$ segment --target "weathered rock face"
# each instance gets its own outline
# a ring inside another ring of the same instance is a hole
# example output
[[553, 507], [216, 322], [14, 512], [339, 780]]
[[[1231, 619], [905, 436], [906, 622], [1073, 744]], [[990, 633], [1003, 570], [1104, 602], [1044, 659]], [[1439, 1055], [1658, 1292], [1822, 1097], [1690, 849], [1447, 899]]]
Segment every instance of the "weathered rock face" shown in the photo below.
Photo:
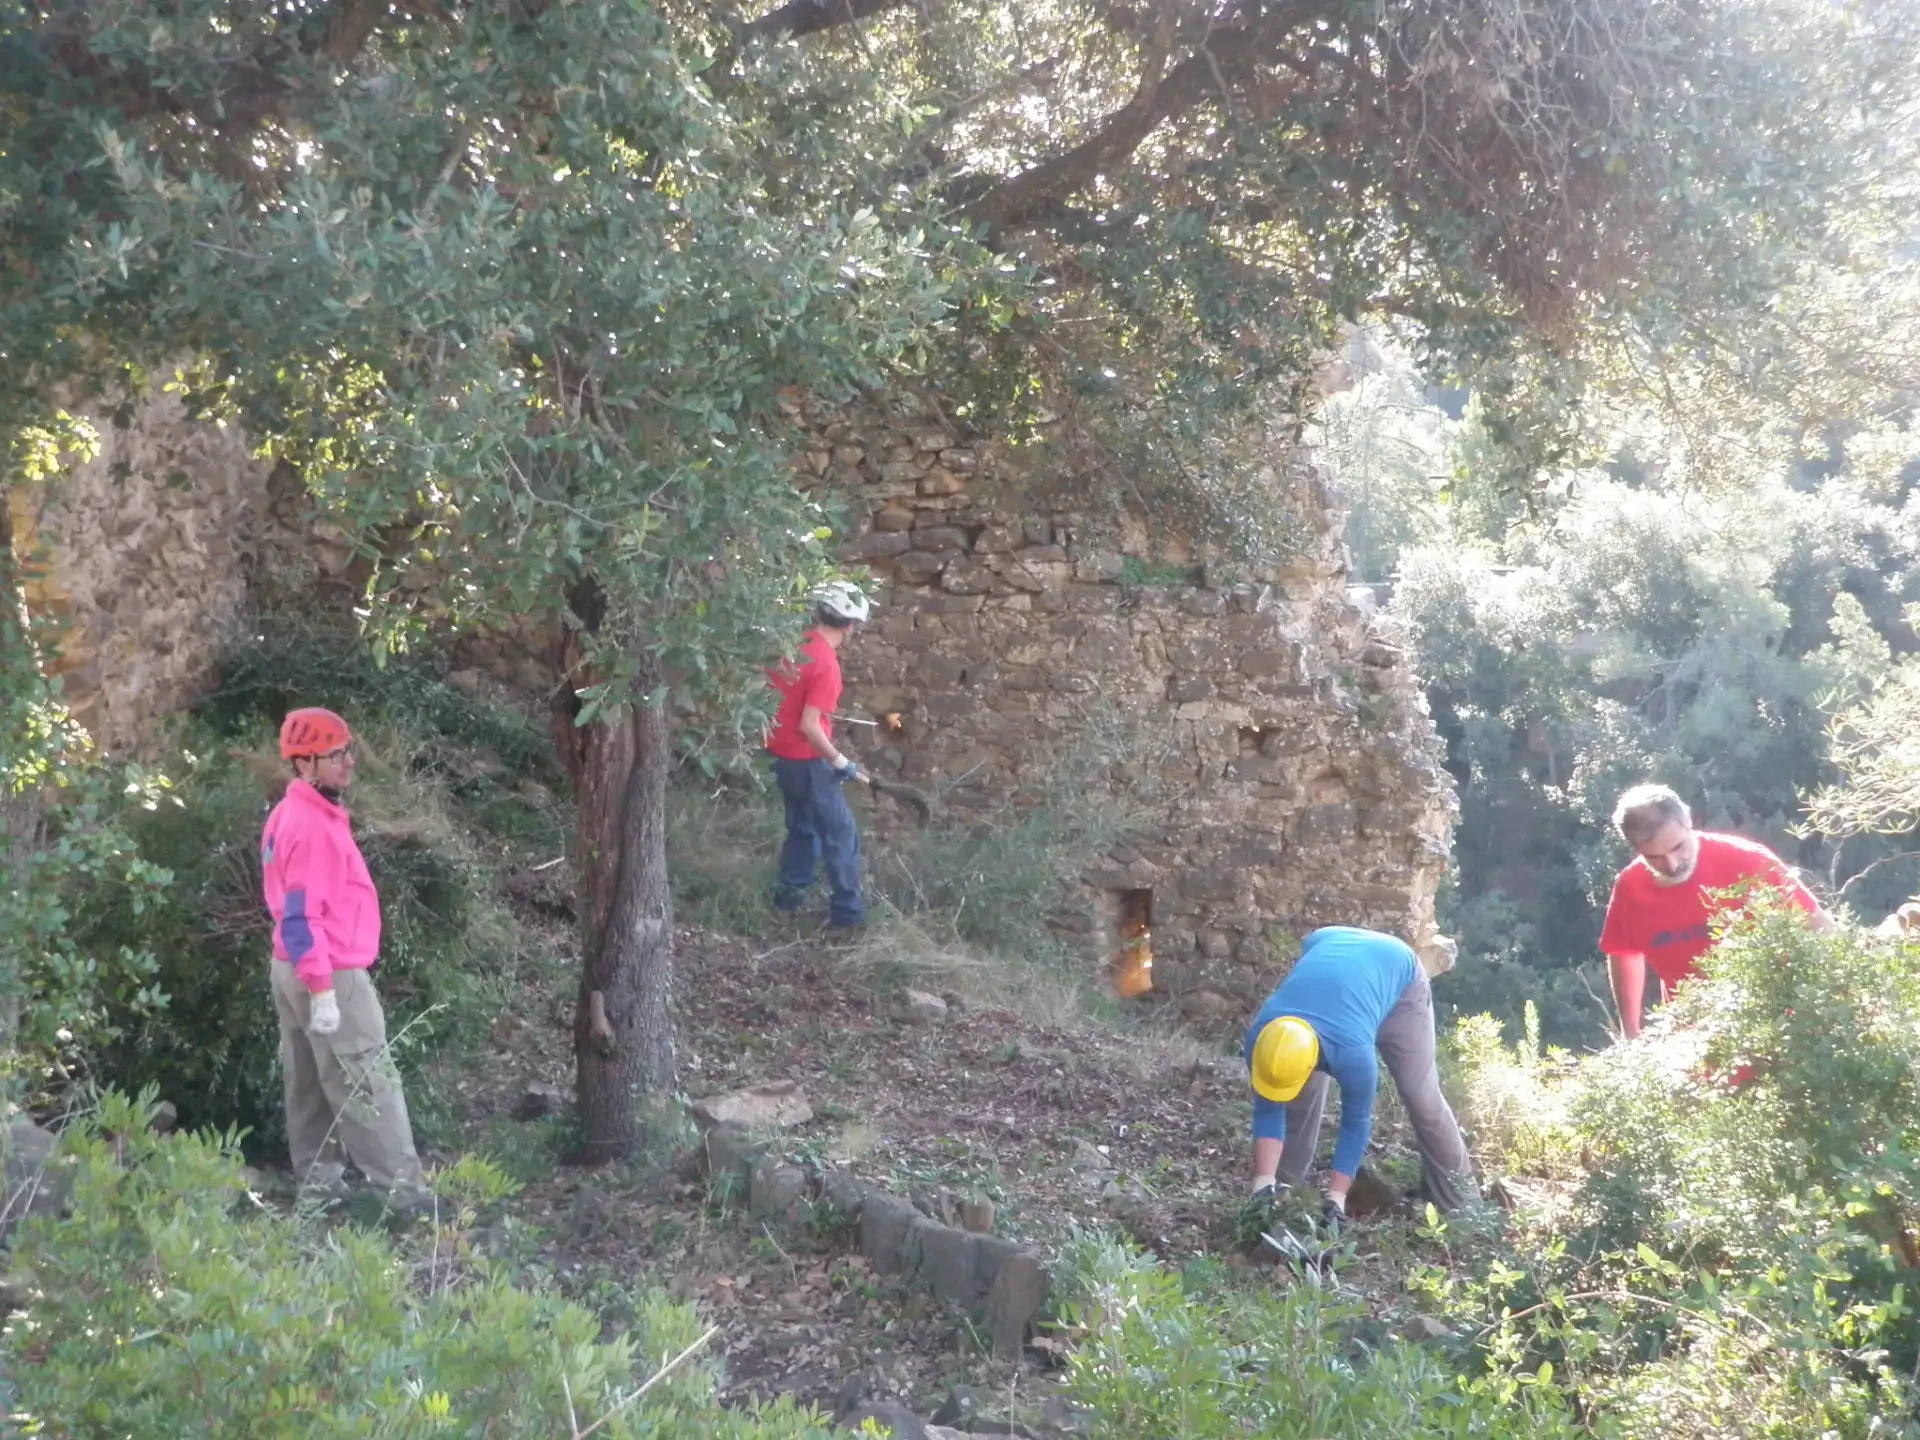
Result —
[[117, 411], [110, 402], [72, 407], [99, 431], [99, 453], [52, 483], [18, 485], [8, 493], [17, 552], [40, 568], [27, 587], [30, 606], [60, 624], [57, 664], [68, 703], [104, 749], [135, 754], [161, 721], [199, 698], [219, 656], [240, 633], [267, 494], [267, 468], [251, 456], [239, 430], [191, 421], [177, 397], [160, 393]]
[[1254, 573], [1166, 563], [1185, 552], [1141, 524], [1109, 548], [1097, 548], [1076, 516], [1023, 509], [1024, 486], [991, 454], [935, 426], [851, 413], [822, 422], [803, 473], [848, 495], [863, 523], [847, 550], [879, 579], [877, 614], [842, 654], [849, 686], [842, 710], [881, 723], [843, 733], [876, 773], [934, 789], [950, 813], [989, 809], [1007, 792], [1045, 793], [1050, 768], [1095, 714], [1121, 717], [1150, 795], [1150, 823], [1090, 874], [1060, 923], [1087, 933], [1109, 957], [1151, 952], [1151, 983], [1199, 1021], [1244, 1019], [1307, 931], [1324, 924], [1362, 924], [1428, 939], [1456, 804], [1417, 680], [1389, 629], [1350, 603], [1338, 505], [1301, 456], [1287, 479], [1318, 541], [1282, 568]]

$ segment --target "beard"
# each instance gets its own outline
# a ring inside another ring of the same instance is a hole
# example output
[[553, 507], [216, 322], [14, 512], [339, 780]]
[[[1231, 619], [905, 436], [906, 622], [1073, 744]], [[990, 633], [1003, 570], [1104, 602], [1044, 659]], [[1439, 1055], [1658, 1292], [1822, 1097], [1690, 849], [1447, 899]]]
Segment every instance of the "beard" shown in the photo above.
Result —
[[1672, 888], [1685, 883], [1692, 878], [1697, 867], [1699, 856], [1699, 851], [1696, 843], [1693, 853], [1681, 868], [1670, 874], [1663, 874], [1649, 866], [1649, 871], [1656, 885], [1661, 888]]

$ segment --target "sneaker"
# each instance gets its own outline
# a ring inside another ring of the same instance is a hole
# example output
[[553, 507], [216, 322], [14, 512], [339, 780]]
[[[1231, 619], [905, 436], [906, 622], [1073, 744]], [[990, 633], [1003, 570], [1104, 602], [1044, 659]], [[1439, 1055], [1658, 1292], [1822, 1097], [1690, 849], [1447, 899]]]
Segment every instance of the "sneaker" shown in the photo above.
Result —
[[866, 937], [866, 925], [862, 924], [852, 924], [846, 925], [830, 923], [825, 929], [821, 938], [822, 947], [833, 950], [851, 949], [861, 943]]

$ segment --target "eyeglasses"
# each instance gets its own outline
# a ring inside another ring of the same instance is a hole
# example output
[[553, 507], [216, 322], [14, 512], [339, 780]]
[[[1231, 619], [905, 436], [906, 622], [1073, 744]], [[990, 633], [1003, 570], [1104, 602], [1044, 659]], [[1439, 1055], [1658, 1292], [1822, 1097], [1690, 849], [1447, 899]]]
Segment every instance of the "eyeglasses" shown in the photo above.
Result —
[[315, 760], [345, 762], [354, 758], [354, 747], [350, 743], [332, 751], [317, 755]]

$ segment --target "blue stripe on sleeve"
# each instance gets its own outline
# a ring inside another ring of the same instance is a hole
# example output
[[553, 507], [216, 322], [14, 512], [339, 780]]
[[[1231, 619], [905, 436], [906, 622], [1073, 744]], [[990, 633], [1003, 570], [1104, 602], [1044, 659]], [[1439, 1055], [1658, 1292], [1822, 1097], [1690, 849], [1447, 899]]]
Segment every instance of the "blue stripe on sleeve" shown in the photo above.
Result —
[[296, 963], [314, 949], [314, 941], [306, 911], [306, 893], [304, 889], [286, 891], [284, 899], [284, 909], [281, 925], [281, 938], [290, 962]]

